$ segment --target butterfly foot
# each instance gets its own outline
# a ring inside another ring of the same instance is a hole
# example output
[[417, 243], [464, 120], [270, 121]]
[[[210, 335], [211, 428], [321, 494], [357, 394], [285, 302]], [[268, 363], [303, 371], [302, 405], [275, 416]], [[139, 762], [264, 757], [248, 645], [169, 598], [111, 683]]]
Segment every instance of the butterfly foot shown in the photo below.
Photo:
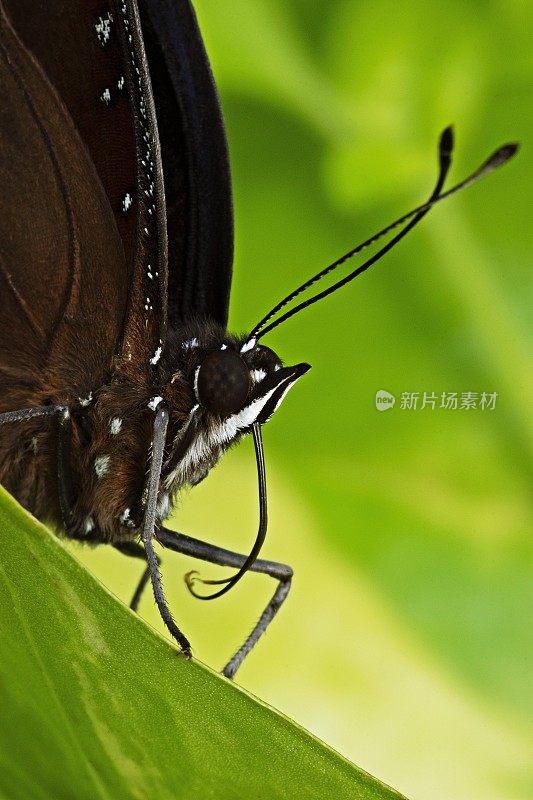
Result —
[[180, 654], [184, 659], [188, 661], [192, 659], [192, 651], [190, 647], [186, 647], [188, 648], [182, 648]]

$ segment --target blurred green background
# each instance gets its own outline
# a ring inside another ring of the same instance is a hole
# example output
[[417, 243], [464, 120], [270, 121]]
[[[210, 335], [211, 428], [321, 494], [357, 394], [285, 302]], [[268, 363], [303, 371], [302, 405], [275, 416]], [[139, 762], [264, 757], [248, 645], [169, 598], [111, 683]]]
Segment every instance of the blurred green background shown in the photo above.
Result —
[[[516, 0], [486, 1], [196, 0], [195, 4], [221, 94], [231, 150], [236, 214], [236, 257], [230, 321], [233, 330], [248, 330], [273, 303], [312, 273], [427, 196], [435, 180], [437, 135], [447, 123], [455, 123], [457, 152], [452, 180], [461, 178], [502, 142], [519, 139], [524, 147], [518, 158], [497, 174], [438, 208], [385, 260], [345, 290], [279, 328], [265, 340], [289, 364], [306, 359], [313, 366], [265, 430], [271, 521], [265, 556], [292, 563], [296, 573], [293, 592], [278, 619], [237, 677], [242, 685], [297, 720], [360, 765], [416, 800], [522, 800], [533, 797], [532, 737], [532, 518], [529, 494], [532, 445], [531, 275], [533, 180], [530, 135], [533, 112], [533, 4]], [[222, 545], [248, 549], [255, 533], [257, 496], [253, 449], [248, 441], [230, 453], [205, 483], [181, 499], [172, 526]], [[251, 627], [274, 588], [265, 577], [251, 576], [229, 595], [213, 603], [198, 603], [187, 595], [181, 575], [196, 564], [168, 553], [164, 559], [165, 585], [176, 616], [202, 660], [219, 668]], [[401, 410], [398, 397], [404, 392], [498, 392], [495, 410]], [[140, 566], [104, 549], [80, 555], [121, 598], [130, 596]], [[380, 388], [396, 394], [394, 409], [378, 413], [373, 399]], [[148, 592], [141, 614], [162, 629]], [[204, 576], [220, 576], [215, 567], [200, 566]]]

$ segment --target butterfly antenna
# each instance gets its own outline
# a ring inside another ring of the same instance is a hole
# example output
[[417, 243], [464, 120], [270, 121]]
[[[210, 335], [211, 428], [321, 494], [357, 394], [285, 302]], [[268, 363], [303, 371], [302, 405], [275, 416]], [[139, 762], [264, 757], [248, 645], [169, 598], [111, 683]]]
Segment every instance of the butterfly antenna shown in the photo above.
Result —
[[[267, 527], [267, 505], [266, 474], [260, 424], [256, 422], [252, 426], [258, 476], [260, 516], [258, 531], [254, 544], [248, 556], [240, 568], [232, 577], [218, 580], [206, 580], [199, 577], [197, 571], [189, 572], [185, 577], [188, 589], [194, 597], [203, 600], [210, 600], [221, 596], [230, 590], [244, 575], [256, 561], [266, 537]], [[218, 585], [225, 584], [220, 590], [208, 595], [198, 594], [193, 585], [197, 582], [207, 585]]]
[[[248, 341], [257, 340], [294, 315], [344, 286], [370, 267], [396, 245], [428, 212], [438, 202], [475, 183], [505, 163], [517, 152], [519, 145], [515, 143], [507, 144], [499, 148], [477, 169], [469, 176], [446, 192], [441, 192], [451, 164], [454, 144], [453, 129], [450, 125], [441, 134], [438, 151], [439, 163], [439, 173], [435, 188], [426, 202], [405, 214], [329, 265], [294, 290], [269, 311], [250, 333]], [[374, 255], [349, 274], [329, 287], [297, 305], [268, 324], [281, 310], [298, 296], [350, 259], [405, 222], [409, 223]]]

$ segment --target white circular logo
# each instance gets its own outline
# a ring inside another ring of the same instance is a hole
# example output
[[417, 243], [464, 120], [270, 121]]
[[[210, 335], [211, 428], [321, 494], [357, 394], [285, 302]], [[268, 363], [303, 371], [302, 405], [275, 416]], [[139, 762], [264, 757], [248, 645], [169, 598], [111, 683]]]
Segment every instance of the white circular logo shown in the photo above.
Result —
[[378, 411], [385, 411], [393, 408], [396, 401], [396, 399], [394, 395], [385, 390], [377, 390], [375, 397], [375, 406]]

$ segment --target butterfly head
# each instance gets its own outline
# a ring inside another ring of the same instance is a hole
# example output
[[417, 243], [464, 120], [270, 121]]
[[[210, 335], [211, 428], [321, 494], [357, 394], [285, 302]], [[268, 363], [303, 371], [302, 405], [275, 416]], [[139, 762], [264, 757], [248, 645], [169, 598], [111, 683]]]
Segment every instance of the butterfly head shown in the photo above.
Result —
[[239, 429], [248, 428], [253, 422], [266, 423], [281, 403], [290, 388], [310, 367], [306, 364], [299, 364], [292, 367], [283, 367], [279, 358], [271, 349], [261, 345], [245, 343], [237, 350], [223, 344], [219, 350], [211, 351], [196, 369], [194, 386], [195, 396], [200, 406], [219, 416], [233, 418]]
[[239, 431], [247, 430], [254, 422], [266, 423], [281, 403], [288, 391], [309, 368], [306, 363], [284, 368], [278, 356], [269, 348], [250, 340], [241, 341], [224, 334], [224, 341], [219, 341], [215, 346], [201, 347], [197, 338], [192, 340], [196, 345], [191, 351], [192, 368], [189, 372], [195, 401], [199, 408], [215, 420], [226, 423], [231, 420], [230, 426]]
[[[308, 363], [285, 367], [277, 355], [269, 348], [259, 344], [254, 340], [233, 337], [217, 326], [200, 324], [191, 331], [191, 327], [179, 336], [179, 369], [175, 365], [171, 383], [181, 401], [173, 406], [181, 409], [180, 415], [183, 421], [177, 428], [167, 469], [167, 485], [177, 487], [199, 481], [221, 456], [226, 449], [250, 431], [255, 423], [262, 425], [270, 419], [292, 386], [309, 368]], [[186, 407], [180, 404], [186, 398]]]

